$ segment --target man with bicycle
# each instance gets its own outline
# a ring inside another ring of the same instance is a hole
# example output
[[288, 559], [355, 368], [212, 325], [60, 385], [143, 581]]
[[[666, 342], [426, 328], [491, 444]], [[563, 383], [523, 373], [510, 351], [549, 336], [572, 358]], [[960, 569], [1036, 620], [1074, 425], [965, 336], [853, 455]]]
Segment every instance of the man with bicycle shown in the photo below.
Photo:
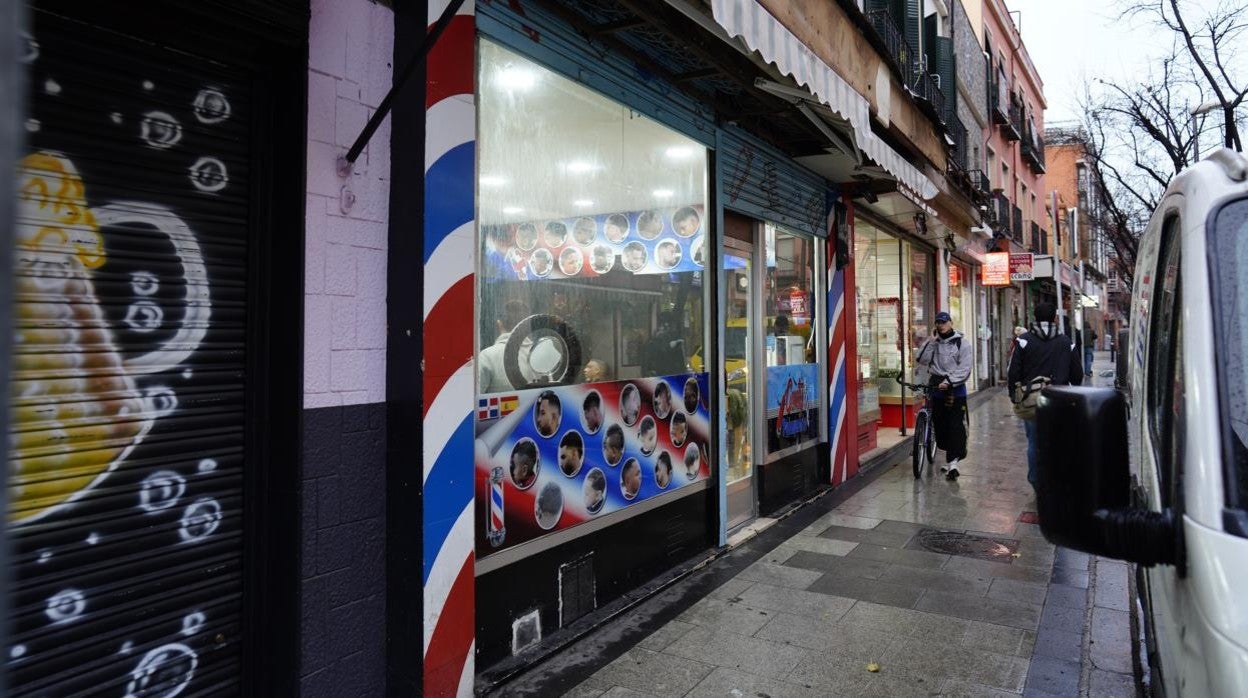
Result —
[[946, 479], [952, 481], [959, 477], [959, 462], [966, 457], [967, 382], [974, 366], [971, 342], [954, 328], [950, 314], [942, 311], [935, 316], [936, 327], [934, 335], [919, 350], [915, 363], [916, 380], [927, 383], [931, 388], [929, 395], [931, 402], [932, 420], [937, 446], [945, 451], [946, 464], [940, 469], [946, 473]]

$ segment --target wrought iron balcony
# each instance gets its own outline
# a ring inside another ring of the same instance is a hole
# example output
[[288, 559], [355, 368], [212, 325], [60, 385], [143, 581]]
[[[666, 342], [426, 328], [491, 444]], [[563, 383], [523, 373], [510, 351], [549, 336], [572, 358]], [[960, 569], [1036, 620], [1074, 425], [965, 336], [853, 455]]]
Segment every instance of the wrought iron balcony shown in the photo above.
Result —
[[956, 114], [951, 117], [947, 127], [947, 131], [953, 143], [949, 159], [950, 170], [965, 173], [968, 167], [969, 133], [959, 118]]
[[1013, 223], [1010, 211], [1010, 203], [1008, 199], [1003, 193], [998, 192], [994, 194], [991, 207], [993, 215], [993, 222], [1000, 233], [1008, 236], [1012, 236], [1012, 229]]
[[981, 170], [976, 169], [968, 171], [968, 176], [971, 182], [973, 190], [983, 197], [988, 198], [992, 196], [991, 185], [988, 175]]
[[1008, 141], [1017, 141], [1021, 139], [1022, 133], [1022, 111], [1021, 107], [1017, 101], [1012, 98], [1009, 100], [1008, 113], [1008, 120], [1001, 125], [1003, 134]]
[[887, 9], [870, 10], [867, 15], [871, 24], [887, 49], [888, 55], [898, 69], [904, 84], [910, 87], [919, 71], [919, 55], [909, 44], [897, 23]]
[[1044, 148], [1043, 143], [1036, 138], [1032, 129], [1028, 126], [1021, 142], [1021, 153], [1022, 157], [1031, 167], [1038, 174], [1046, 172], [1044, 156]]
[[1013, 217], [1012, 234], [1014, 240], [1020, 245], [1025, 245], [1024, 236], [1022, 210], [1017, 206], [1012, 206]]
[[1005, 83], [998, 77], [990, 79], [988, 101], [991, 106], [990, 110], [992, 122], [996, 125], [1006, 125], [1009, 121], [1009, 100]]
[[945, 97], [941, 89], [938, 85], [936, 77], [930, 72], [919, 70], [914, 75], [914, 84], [910, 86], [916, 96], [929, 102], [941, 122], [946, 123]]

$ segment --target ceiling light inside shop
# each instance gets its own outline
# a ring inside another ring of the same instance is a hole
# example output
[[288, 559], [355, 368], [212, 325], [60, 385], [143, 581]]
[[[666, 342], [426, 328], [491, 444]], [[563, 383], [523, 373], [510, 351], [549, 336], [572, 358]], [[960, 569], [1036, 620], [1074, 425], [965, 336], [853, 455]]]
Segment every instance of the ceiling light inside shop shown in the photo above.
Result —
[[600, 167], [592, 163], [584, 161], [575, 161], [564, 164], [564, 168], [567, 172], [574, 173], [586, 173], [598, 170]]
[[480, 177], [479, 181], [482, 187], [500, 187], [506, 184], [507, 180], [503, 177], [494, 175], [485, 175]]
[[667, 199], [671, 198], [674, 194], [673, 190], [667, 189], [657, 189], [652, 192], [654, 197], [660, 199]]
[[573, 202], [575, 206], [583, 208], [589, 207], [593, 205], [593, 201], [588, 199], [578, 199]]
[[511, 91], [521, 90], [526, 91], [532, 89], [537, 81], [537, 73], [529, 68], [514, 66], [508, 66], [498, 71], [496, 75], [496, 81], [499, 87]]
[[685, 160], [689, 158], [693, 155], [693, 149], [688, 146], [673, 146], [666, 149], [665, 155], [668, 159], [677, 160]]
[[515, 215], [523, 212], [525, 210], [521, 207], [509, 206], [502, 209], [504, 214], [511, 215]]

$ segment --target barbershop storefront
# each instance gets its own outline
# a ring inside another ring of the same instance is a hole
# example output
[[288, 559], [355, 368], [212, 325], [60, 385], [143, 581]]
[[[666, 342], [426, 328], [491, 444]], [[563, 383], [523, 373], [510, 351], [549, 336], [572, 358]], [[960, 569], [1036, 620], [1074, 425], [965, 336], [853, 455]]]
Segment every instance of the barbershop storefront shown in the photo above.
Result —
[[[730, 530], [807, 495], [828, 479], [828, 184], [744, 130], [717, 127], [705, 105], [636, 74], [632, 63], [599, 53], [567, 25], [526, 5], [523, 18], [503, 2], [475, 7], [475, 221], [473, 410], [465, 438], [447, 444], [473, 462], [470, 579], [454, 582], [472, 590], [475, 619], [474, 645], [477, 672], [536, 647], [543, 639], [676, 565], [723, 542]], [[435, 617], [433, 634], [456, 632]]]

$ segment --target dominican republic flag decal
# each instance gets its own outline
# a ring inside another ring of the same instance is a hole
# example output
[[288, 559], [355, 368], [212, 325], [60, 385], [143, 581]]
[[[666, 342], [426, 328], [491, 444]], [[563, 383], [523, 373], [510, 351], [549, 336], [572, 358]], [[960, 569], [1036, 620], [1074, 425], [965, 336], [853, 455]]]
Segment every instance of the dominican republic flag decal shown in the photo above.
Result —
[[495, 397], [489, 398], [480, 398], [478, 402], [478, 412], [477, 416], [479, 420], [495, 419], [500, 416], [500, 398]]

